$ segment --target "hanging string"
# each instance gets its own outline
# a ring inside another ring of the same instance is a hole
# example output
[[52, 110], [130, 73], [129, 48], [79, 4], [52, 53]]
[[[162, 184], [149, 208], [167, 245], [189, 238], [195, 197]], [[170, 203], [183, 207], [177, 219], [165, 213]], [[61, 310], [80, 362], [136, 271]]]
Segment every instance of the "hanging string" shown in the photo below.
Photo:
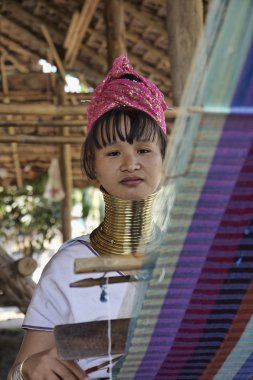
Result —
[[[110, 305], [110, 300], [109, 293], [107, 293], [107, 306], [108, 324], [108, 331], [107, 329], [108, 337], [108, 354], [109, 360], [108, 371], [109, 379], [112, 380], [112, 367], [113, 363], [111, 351], [112, 349], [111, 328], [111, 324]], [[106, 277], [106, 287], [108, 287], [109, 279], [110, 278]]]

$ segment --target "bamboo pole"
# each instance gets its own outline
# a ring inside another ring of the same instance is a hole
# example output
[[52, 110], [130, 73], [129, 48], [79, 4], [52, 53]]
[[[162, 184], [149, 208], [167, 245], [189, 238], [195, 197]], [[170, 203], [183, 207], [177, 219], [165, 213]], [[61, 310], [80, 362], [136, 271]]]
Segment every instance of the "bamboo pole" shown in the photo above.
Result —
[[120, 271], [137, 270], [141, 268], [144, 263], [144, 259], [142, 255], [138, 257], [131, 255], [110, 255], [112, 256], [105, 255], [107, 256], [102, 256], [91, 258], [84, 258], [76, 259], [74, 265], [75, 273], [86, 273], [99, 272], [116, 271]]
[[0, 128], [2, 127], [6, 127], [10, 126], [15, 127], [25, 126], [30, 127], [30, 126], [43, 127], [57, 127], [72, 126], [76, 127], [80, 126], [81, 127], [85, 126], [86, 123], [84, 119], [82, 120], [67, 120], [69, 121], [63, 120], [47, 120], [49, 121], [43, 120], [18, 120], [12, 119], [11, 121], [9, 120], [0, 120]]
[[81, 12], [75, 30], [72, 26], [72, 39], [67, 38], [68, 45], [68, 49], [65, 56], [64, 62], [71, 68], [74, 64], [83, 39], [88, 28], [92, 18], [99, 3], [99, 0], [84, 0], [83, 7]]
[[137, 281], [137, 279], [131, 278], [132, 277], [128, 275], [126, 276], [104, 277], [96, 278], [91, 278], [80, 280], [70, 284], [70, 287], [90, 287], [98, 285], [100, 286], [106, 284], [114, 284], [128, 282], [133, 281]]
[[32, 115], [49, 115], [61, 117], [64, 115], [84, 115], [85, 111], [86, 103], [81, 104], [83, 105], [70, 106], [47, 104], [49, 103], [41, 104], [28, 103], [26, 104], [0, 104], [0, 114], [4, 114], [25, 115], [27, 114]]
[[3, 136], [5, 135], [0, 135], [0, 143], [11, 143], [32, 144], [82, 144], [82, 139], [80, 136], [74, 137], [68, 136], [70, 137], [62, 136], [43, 136], [21, 135], [15, 135], [17, 134], [9, 136], [11, 135]]
[[64, 41], [64, 48], [68, 50], [71, 45], [72, 41], [76, 28], [77, 23], [78, 24], [80, 16], [80, 13], [76, 11], [75, 11], [72, 16], [69, 28], [68, 29], [67, 34]]
[[[61, 105], [43, 104], [36, 104], [30, 103], [32, 104], [0, 104], [0, 114], [28, 115], [45, 115], [56, 116], [60, 117], [64, 115], [85, 115], [85, 108], [87, 105], [87, 103], [83, 103], [82, 105], [77, 105], [71, 106], [67, 105], [65, 106]], [[166, 111], [166, 117], [175, 118], [180, 110], [176, 107]]]
[[[60, 146], [60, 160], [61, 178], [65, 195], [61, 203], [61, 211], [62, 229], [63, 241], [69, 240], [72, 236], [71, 225], [72, 198], [73, 183], [72, 162], [72, 157], [71, 146], [69, 143]], [[63, 83], [59, 83], [58, 93], [59, 97], [58, 102], [65, 106], [66, 100]], [[69, 140], [70, 134], [69, 126], [64, 126], [61, 131], [64, 138]], [[64, 120], [69, 116], [63, 116]]]

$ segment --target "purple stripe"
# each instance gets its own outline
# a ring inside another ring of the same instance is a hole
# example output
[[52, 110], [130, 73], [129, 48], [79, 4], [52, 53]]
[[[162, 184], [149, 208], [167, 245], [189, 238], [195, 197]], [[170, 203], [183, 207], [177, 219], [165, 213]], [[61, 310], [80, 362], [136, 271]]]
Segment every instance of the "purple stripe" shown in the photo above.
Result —
[[[169, 288], [166, 297], [166, 308], [162, 307], [157, 323], [152, 335], [148, 350], [155, 350], [159, 348], [159, 353], [161, 360], [161, 364], [167, 354], [174, 354], [170, 351], [180, 324], [184, 317], [192, 295], [208, 254], [212, 254], [210, 250], [211, 246], [210, 241], [215, 241], [215, 231], [209, 235], [208, 242], [203, 242], [201, 251], [198, 251], [199, 257], [198, 265], [193, 269], [196, 276], [195, 278], [187, 278], [187, 287], [184, 291], [184, 299], [181, 300], [181, 304], [177, 311], [178, 325], [174, 326], [168, 326], [167, 335], [159, 338], [159, 325], [162, 319], [168, 320], [170, 311], [170, 304], [173, 308], [172, 300], [178, 295], [174, 286]], [[241, 172], [239, 167], [233, 167], [233, 174], [229, 180], [217, 180], [214, 176], [218, 173], [213, 173], [213, 169], [217, 169], [211, 165], [203, 192], [203, 194], [214, 185], [218, 186], [217, 190], [224, 186], [226, 187], [226, 194], [222, 194], [223, 210], [211, 209], [208, 207], [197, 207], [193, 220], [195, 220], [203, 214], [208, 213], [208, 218], [212, 215], [216, 216], [216, 226], [220, 225], [224, 216], [224, 211], [227, 205], [229, 218], [233, 212], [238, 219], [238, 210], [248, 216], [247, 221], [253, 209], [253, 204], [238, 203], [238, 208], [232, 203], [232, 209], [229, 202], [237, 181], [237, 186], [251, 186], [253, 178], [249, 181], [248, 173]], [[216, 156], [240, 154], [243, 146], [244, 152], [241, 156], [247, 157], [246, 151], [250, 150], [250, 143], [253, 135], [251, 127], [250, 133], [244, 143], [237, 147], [228, 148], [224, 147], [223, 133], [221, 137], [221, 144], [217, 145]], [[181, 253], [180, 260], [182, 260], [189, 255], [189, 247], [199, 249], [199, 246], [193, 244], [187, 239]], [[205, 324], [210, 311], [211, 311], [212, 303], [210, 307], [205, 309], [205, 314], [199, 318], [199, 325], [198, 342], [201, 335], [201, 326]], [[149, 358], [145, 355], [134, 379], [139, 379], [149, 362]], [[232, 125], [237, 126], [242, 124], [242, 117], [239, 124], [237, 118], [228, 118], [224, 127], [224, 132], [228, 125]], [[182, 270], [185, 274], [185, 268], [178, 264], [174, 273], [172, 284], [177, 277], [182, 277]], [[186, 360], [196, 346], [195, 341], [189, 345], [187, 350], [185, 350], [183, 358]], [[151, 368], [147, 379], [154, 379], [157, 366]], [[239, 239], [234, 242], [234, 248], [230, 241], [228, 244], [235, 255]], [[174, 365], [174, 373], [175, 377], [170, 377], [176, 379], [176, 375], [182, 366], [180, 365], [176, 370]], [[162, 367], [155, 378], [160, 379], [162, 374]], [[157, 346], [157, 342], [162, 342], [164, 346]], [[215, 292], [219, 293], [222, 282]], [[207, 199], [201, 196], [200, 203]], [[169, 374], [173, 367], [169, 367]], [[226, 271], [223, 278], [226, 279]], [[216, 199], [219, 200], [218, 193]], [[238, 176], [241, 175], [238, 182]], [[247, 208], [251, 205], [250, 210]]]

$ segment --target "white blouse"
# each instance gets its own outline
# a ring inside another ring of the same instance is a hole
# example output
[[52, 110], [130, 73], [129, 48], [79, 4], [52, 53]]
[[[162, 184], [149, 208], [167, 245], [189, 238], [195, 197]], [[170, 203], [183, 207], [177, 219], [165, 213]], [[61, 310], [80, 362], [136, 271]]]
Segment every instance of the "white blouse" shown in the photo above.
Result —
[[[52, 331], [56, 325], [63, 324], [95, 321], [122, 318], [130, 318], [132, 315], [133, 302], [136, 290], [136, 286], [130, 283], [110, 284], [106, 286], [107, 302], [102, 302], [101, 297], [102, 288], [98, 286], [83, 288], [74, 288], [69, 286], [70, 283], [86, 278], [98, 278], [105, 275], [103, 273], [81, 274], [74, 274], [74, 260], [78, 258], [85, 258], [99, 256], [89, 245], [89, 236], [87, 235], [68, 241], [61, 246], [59, 250], [52, 258], [43, 270], [40, 280], [36, 288], [24, 320], [22, 328], [26, 329]], [[79, 360], [78, 363], [83, 369], [87, 369], [110, 360], [109, 357], [92, 357]], [[94, 379], [108, 377], [108, 373], [106, 368], [89, 374], [90, 379]], [[108, 272], [105, 276], [119, 276], [123, 273], [117, 272]]]

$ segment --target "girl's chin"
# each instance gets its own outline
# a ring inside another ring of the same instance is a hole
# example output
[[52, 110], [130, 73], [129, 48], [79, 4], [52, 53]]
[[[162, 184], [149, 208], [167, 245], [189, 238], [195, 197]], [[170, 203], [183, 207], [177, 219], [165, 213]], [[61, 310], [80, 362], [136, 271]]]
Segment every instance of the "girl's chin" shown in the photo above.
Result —
[[137, 191], [136, 192], [132, 191], [126, 192], [121, 192], [121, 193], [117, 195], [118, 194], [111, 194], [113, 197], [124, 200], [134, 201], [138, 201], [142, 200], [146, 198], [154, 192], [141, 192], [141, 193]]

